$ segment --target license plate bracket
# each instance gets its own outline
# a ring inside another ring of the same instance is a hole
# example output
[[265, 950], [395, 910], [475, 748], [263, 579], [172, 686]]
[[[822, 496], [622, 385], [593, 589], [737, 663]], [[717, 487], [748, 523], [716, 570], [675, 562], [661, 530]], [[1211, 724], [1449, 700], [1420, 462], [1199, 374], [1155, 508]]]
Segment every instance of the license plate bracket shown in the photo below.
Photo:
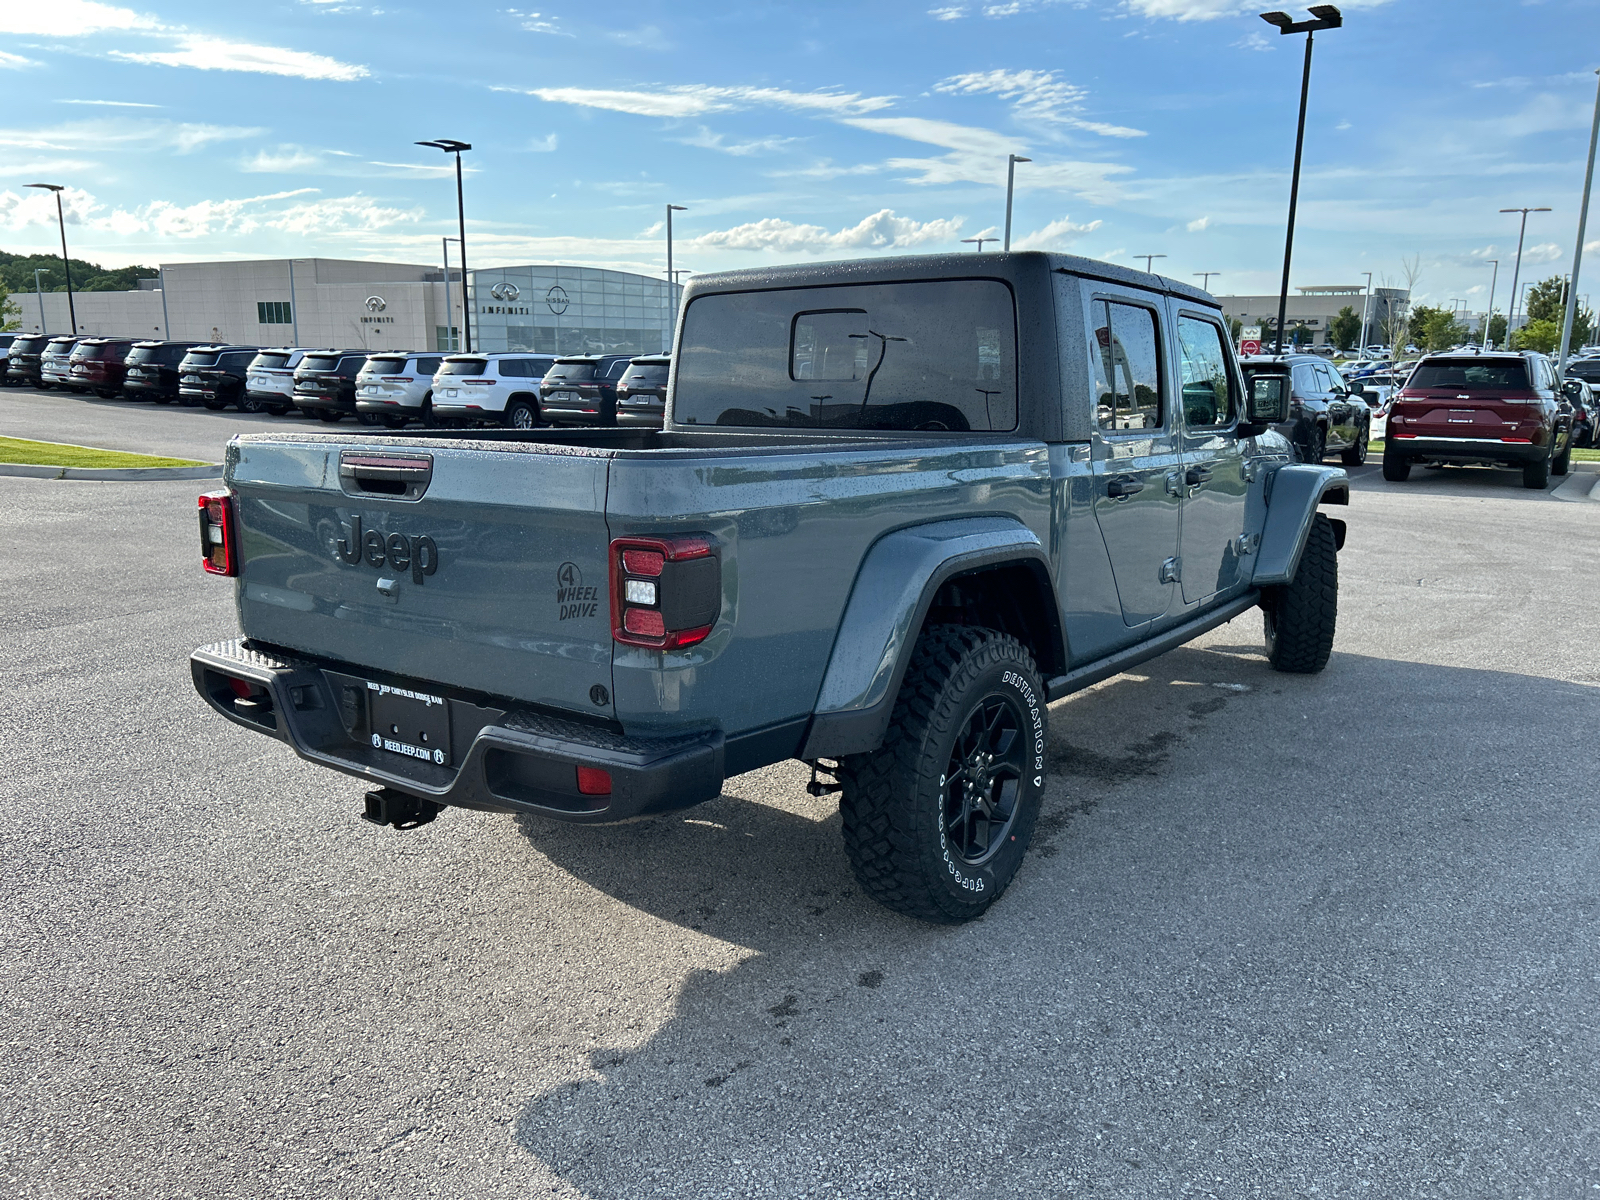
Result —
[[366, 681], [370, 743], [374, 748], [405, 757], [442, 766], [451, 763], [449, 706], [443, 697], [422, 690]]

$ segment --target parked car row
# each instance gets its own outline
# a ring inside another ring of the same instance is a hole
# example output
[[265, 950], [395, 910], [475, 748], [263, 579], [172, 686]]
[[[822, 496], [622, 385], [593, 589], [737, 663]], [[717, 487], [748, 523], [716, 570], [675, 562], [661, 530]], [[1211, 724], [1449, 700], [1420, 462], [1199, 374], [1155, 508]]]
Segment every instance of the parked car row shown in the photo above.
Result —
[[516, 352], [454, 354], [323, 348], [275, 348], [102, 337], [7, 335], [4, 383], [116, 397], [281, 415], [294, 411], [332, 423], [351, 415], [362, 423], [400, 428], [412, 421], [449, 426], [492, 424], [529, 429], [541, 425], [662, 427], [671, 356], [615, 354], [562, 356]]

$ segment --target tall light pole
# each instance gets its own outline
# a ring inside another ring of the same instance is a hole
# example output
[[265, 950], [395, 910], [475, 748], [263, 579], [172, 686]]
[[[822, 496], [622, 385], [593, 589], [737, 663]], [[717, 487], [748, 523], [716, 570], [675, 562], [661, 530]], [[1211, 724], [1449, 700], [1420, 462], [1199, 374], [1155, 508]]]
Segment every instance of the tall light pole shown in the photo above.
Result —
[[60, 227], [63, 263], [66, 280], [67, 295], [69, 307], [70, 333], [77, 334], [78, 330], [75, 317], [75, 309], [65, 233], [64, 217], [60, 193], [64, 190], [64, 186], [44, 183], [34, 183], [26, 186], [50, 191], [54, 193], [58, 211], [58, 223]]
[[686, 206], [680, 206], [668, 203], [666, 207], [666, 247], [667, 269], [666, 273], [669, 281], [669, 299], [671, 295], [671, 288], [677, 283], [673, 265], [673, 246], [672, 215], [674, 211], [687, 211]]
[[1507, 339], [1508, 348], [1515, 326], [1515, 318], [1518, 305], [1518, 284], [1527, 217], [1531, 211], [1548, 212], [1552, 210], [1547, 207], [1528, 208], [1530, 207], [1499, 209], [1501, 213], [1521, 212], [1521, 223], [1519, 231], [1519, 238], [1512, 285], [1512, 299], [1508, 314]]
[[979, 236], [971, 238], [961, 239], [962, 244], [967, 244], [976, 243], [976, 248], [978, 252], [982, 253], [982, 245], [986, 242], [992, 242], [1000, 240], [998, 239]]
[[1492, 321], [1494, 296], [1496, 291], [1498, 268], [1498, 259], [1486, 261], [1493, 265], [1493, 270], [1484, 326], [1481, 348], [1485, 350], [1489, 349], [1489, 328]]
[[[448, 244], [455, 239], [442, 237], [442, 255], [444, 267], [444, 281], [446, 317], [445, 338], [445, 353], [453, 353], [457, 348], [454, 330], [450, 323], [454, 319], [449, 276]], [[463, 276], [462, 285], [463, 305], [465, 308], [465, 278]]]
[[1366, 350], [1368, 343], [1368, 324], [1372, 291], [1372, 272], [1364, 272], [1367, 282], [1366, 290], [1364, 296], [1359, 352], [1362, 358], [1366, 358]]
[[463, 306], [463, 342], [466, 353], [472, 351], [469, 307], [467, 303], [464, 204], [461, 153], [473, 149], [471, 144], [451, 139], [441, 139], [418, 141], [417, 145], [440, 149], [455, 156], [456, 177], [458, 198], [458, 218], [460, 250], [463, 277], [462, 282]]
[[1597, 140], [1600, 140], [1600, 85], [1598, 85], [1580, 212], [1570, 285], [1567, 292], [1559, 357], [1558, 371], [1563, 375], [1568, 357], [1576, 307], [1576, 292], [1579, 276], [1590, 194], [1593, 179]]
[[40, 315], [41, 327], [40, 334], [48, 334], [47, 325], [42, 300], [42, 291], [39, 278], [41, 274], [50, 273], [48, 269], [38, 268], [33, 271], [35, 278], [36, 294]]
[[1302, 158], [1314, 35], [1315, 31], [1342, 27], [1342, 15], [1337, 7], [1325, 4], [1309, 6], [1308, 10], [1315, 20], [1294, 22], [1288, 14], [1276, 11], [1260, 14], [1263, 20], [1276, 27], [1282, 35], [1304, 32], [1306, 36], [1304, 63], [1286, 233], [1284, 262], [1281, 285], [1276, 338], [1276, 351], [1281, 355], [1292, 254], [1292, 250]]
[[1014, 168], [1017, 163], [1028, 163], [1032, 161], [1030, 158], [1009, 154], [1008, 161], [1007, 190], [1003, 250], [1009, 253], [1011, 238], [1014, 185]]
[[1146, 272], [1151, 274], [1152, 268], [1152, 263], [1155, 258], [1164, 258], [1168, 256], [1164, 254], [1146, 254], [1144, 255], [1132, 255], [1131, 258], [1143, 258], [1146, 262]]
[[1192, 274], [1202, 278], [1202, 290], [1209, 290], [1209, 278], [1214, 275], [1220, 275], [1222, 272], [1197, 272]]

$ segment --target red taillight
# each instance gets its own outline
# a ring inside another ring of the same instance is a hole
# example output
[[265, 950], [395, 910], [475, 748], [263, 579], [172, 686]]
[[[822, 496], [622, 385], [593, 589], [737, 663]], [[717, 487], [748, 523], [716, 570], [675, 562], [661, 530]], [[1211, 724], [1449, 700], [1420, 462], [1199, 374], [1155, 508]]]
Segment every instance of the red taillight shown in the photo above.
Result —
[[236, 576], [238, 572], [235, 554], [235, 540], [232, 499], [230, 493], [224, 491], [204, 494], [197, 498], [204, 569], [209, 573], [227, 576]]
[[583, 795], [600, 796], [609, 796], [612, 791], [612, 781], [609, 772], [603, 769], [593, 767], [579, 766], [576, 769], [578, 791]]
[[685, 648], [707, 638], [721, 609], [721, 568], [710, 539], [703, 535], [685, 535], [666, 538], [623, 538], [612, 541], [610, 559], [611, 609], [614, 641], [659, 650]]

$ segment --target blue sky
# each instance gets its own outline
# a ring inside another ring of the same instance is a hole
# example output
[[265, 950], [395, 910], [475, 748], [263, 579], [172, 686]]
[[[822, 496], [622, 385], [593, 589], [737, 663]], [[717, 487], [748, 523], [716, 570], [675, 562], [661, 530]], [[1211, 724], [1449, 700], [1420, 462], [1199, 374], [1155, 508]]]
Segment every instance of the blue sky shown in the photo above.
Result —
[[[454, 233], [454, 191], [444, 155], [411, 144], [441, 135], [474, 142], [466, 185], [471, 266], [561, 260], [658, 273], [664, 269], [663, 205], [686, 205], [675, 221], [677, 263], [701, 271], [801, 260], [953, 249], [1002, 225], [1006, 154], [1021, 153], [1013, 243], [1128, 263], [1148, 252], [1175, 278], [1211, 270], [1216, 293], [1272, 292], [1277, 288], [1303, 38], [1280, 36], [1237, 0], [930, 0], [922, 4], [557, 4], [534, 7], [272, 0], [256, 4], [0, 0], [0, 76], [7, 97], [0, 123], [0, 247], [18, 253], [55, 247], [54, 208], [25, 182], [66, 183], [73, 252], [110, 264], [297, 255], [437, 261], [441, 236]], [[1484, 301], [1491, 258], [1500, 257], [1503, 311], [1517, 226], [1499, 207], [1550, 205], [1530, 220], [1524, 277], [1569, 269], [1600, 53], [1600, 5], [1591, 0], [1485, 3], [1361, 0], [1344, 5], [1347, 26], [1318, 38], [1293, 284], [1402, 281], [1402, 259], [1420, 257], [1419, 299]], [[1600, 212], [1589, 240], [1600, 251]]]

